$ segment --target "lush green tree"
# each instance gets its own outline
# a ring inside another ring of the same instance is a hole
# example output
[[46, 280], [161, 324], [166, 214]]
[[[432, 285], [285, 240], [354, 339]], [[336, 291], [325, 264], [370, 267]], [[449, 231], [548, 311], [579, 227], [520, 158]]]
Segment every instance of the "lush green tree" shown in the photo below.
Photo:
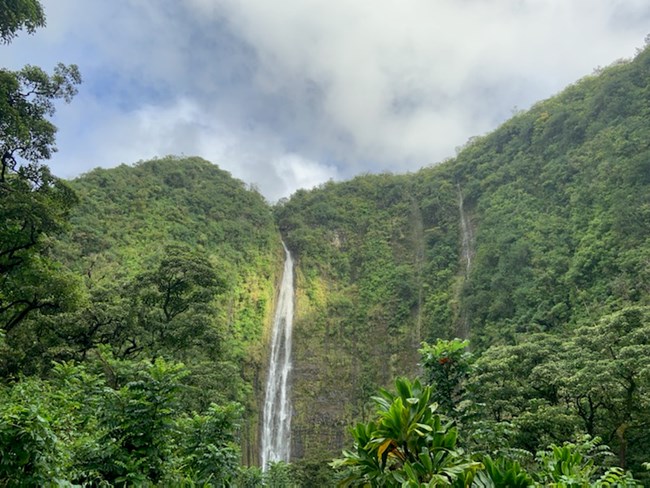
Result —
[[[65, 303], [73, 286], [46, 252], [46, 237], [51, 233], [59, 230], [75, 200], [73, 192], [62, 182], [53, 176], [41, 162], [49, 158], [54, 150], [56, 128], [48, 119], [54, 112], [54, 101], [61, 98], [69, 102], [76, 93], [76, 86], [81, 80], [77, 66], [59, 64], [50, 76], [40, 68], [29, 65], [15, 72], [0, 68], [0, 326], [9, 332], [34, 311], [66, 309]], [[40, 2], [31, 0], [19, 0], [0, 3], [0, 39], [5, 43], [9, 43], [21, 28], [33, 33], [35, 28], [44, 25], [44, 16]]]
[[[46, 328], [41, 327], [41, 342], [49, 341], [58, 348], [58, 359], [83, 360], [91, 350], [101, 344], [111, 345], [115, 353], [122, 358], [162, 354], [171, 355], [179, 359], [195, 354], [194, 348], [202, 348], [205, 355], [214, 359], [223, 348], [224, 334], [218, 329], [214, 317], [219, 313], [215, 305], [218, 297], [225, 289], [225, 283], [206, 254], [182, 244], [173, 244], [164, 247], [160, 254], [151, 257], [148, 262], [149, 269], [130, 278], [124, 276], [109, 280], [95, 278], [92, 271], [88, 273], [86, 281], [86, 296], [82, 307], [72, 313], [60, 314], [52, 319]], [[51, 337], [45, 339], [46, 332]]]
[[[503, 453], [508, 448], [521, 448], [534, 452], [551, 443], [557, 443], [581, 434], [602, 437], [606, 443], [617, 450], [619, 466], [631, 467], [635, 473], [641, 473], [641, 463], [650, 453], [647, 448], [647, 420], [650, 413], [648, 345], [649, 307], [630, 306], [603, 317], [593, 324], [580, 327], [565, 336], [546, 334], [523, 335], [516, 344], [489, 347], [477, 360], [475, 369], [468, 382], [477, 415], [472, 429], [472, 439], [478, 441], [475, 448], [487, 452]], [[489, 437], [499, 439], [500, 446], [489, 443]]]
[[244, 488], [258, 488], [263, 486], [263, 478], [264, 478], [262, 470], [256, 466], [242, 466], [239, 472], [236, 486]]
[[589, 486], [604, 487], [614, 486], [625, 487], [635, 487], [639, 485], [632, 475], [619, 467], [604, 468], [603, 464], [607, 462], [607, 457], [612, 455], [607, 447], [599, 444], [599, 438], [588, 438], [576, 443], [566, 442], [562, 445], [551, 445], [548, 450], [539, 451], [536, 455], [537, 465], [533, 474], [538, 486], [550, 486], [585, 487]]
[[466, 397], [466, 384], [472, 369], [472, 354], [468, 351], [469, 341], [457, 339], [449, 341], [440, 339], [433, 345], [423, 343], [419, 352], [422, 358], [422, 366], [424, 370], [424, 381], [433, 388], [432, 398], [440, 407], [444, 414], [453, 418], [458, 418], [461, 414], [461, 403]]
[[66, 308], [65, 303], [75, 284], [48, 254], [48, 243], [47, 236], [61, 229], [71, 207], [76, 201], [74, 194], [65, 184], [50, 175], [46, 167], [39, 167], [36, 176], [40, 183], [36, 186], [22, 175], [12, 174], [0, 182], [0, 324], [5, 330], [10, 331], [26, 318], [32, 311], [45, 309], [56, 310]]
[[95, 375], [87, 372], [84, 368], [67, 363], [54, 364], [51, 379], [43, 380], [34, 376], [0, 387], [1, 407], [0, 419], [1, 443], [0, 482], [8, 486], [63, 486], [78, 475], [80, 467], [75, 459], [78, 447], [88, 439], [97, 437], [97, 423], [94, 419], [101, 404], [100, 397], [105, 384]]
[[311, 486], [334, 486], [336, 483], [335, 473], [330, 464], [330, 458], [322, 458], [320, 459], [305, 459], [297, 460], [292, 462], [292, 477], [295, 481], [296, 486], [303, 488], [308, 488]]
[[292, 488], [298, 485], [293, 481], [292, 467], [291, 465], [282, 461], [270, 463], [267, 470], [264, 474], [264, 479], [263, 486], [271, 488]]
[[628, 467], [628, 453], [631, 441], [636, 467], [650, 454], [645, 445], [645, 434], [650, 422], [650, 307], [630, 306], [604, 317], [595, 324], [582, 327], [576, 330], [575, 335], [567, 350], [565, 369], [569, 372], [566, 384], [566, 396], [571, 400], [587, 431], [591, 430], [602, 436], [610, 445], [617, 446], [620, 466]]
[[112, 483], [129, 483], [160, 482], [169, 470], [175, 447], [173, 440], [176, 427], [178, 393], [182, 378], [188, 373], [182, 365], [168, 363], [159, 358], [152, 364], [133, 364], [115, 361], [109, 356], [103, 356], [102, 361], [107, 381], [112, 388], [105, 391], [98, 414], [97, 425], [99, 435], [81, 448], [82, 470]]
[[237, 480], [240, 463], [240, 448], [236, 434], [240, 427], [239, 422], [242, 412], [241, 405], [233, 403], [223, 406], [212, 404], [205, 414], [200, 415], [195, 413], [183, 419], [180, 425], [177, 442], [180, 447], [180, 455], [183, 461], [182, 470], [189, 471], [192, 480], [199, 486], [231, 486]]
[[482, 457], [483, 470], [479, 471], [476, 476], [476, 482], [471, 486], [484, 487], [497, 487], [526, 488], [534, 485], [534, 480], [532, 476], [522, 468], [519, 462], [509, 457], [500, 457], [493, 459], [489, 455]]
[[397, 379], [395, 383], [397, 394], [380, 389], [380, 396], [374, 398], [378, 408], [376, 421], [357, 425], [352, 431], [355, 445], [353, 450], [344, 450], [343, 458], [333, 461], [335, 468], [347, 468], [341, 486], [432, 486], [445, 485], [466, 486], [480, 467], [480, 463], [474, 461], [457, 445], [458, 433], [452, 422], [436, 412], [437, 405], [431, 403], [432, 388], [421, 384], [418, 380], [411, 382], [405, 379]]
[[44, 396], [38, 380], [33, 379], [22, 383], [7, 391], [2, 391], [2, 400], [0, 410], [0, 483], [6, 486], [56, 486], [64, 477], [65, 455], [65, 448], [52, 425], [55, 420], [52, 408], [40, 400]]
[[10, 346], [12, 358], [4, 357], [0, 358], [4, 375], [20, 370], [21, 356], [31, 359], [37, 359], [38, 353], [29, 355], [23, 346], [33, 345], [43, 328], [43, 323], [36, 320], [24, 327], [31, 317], [46, 317], [75, 309], [83, 300], [80, 288], [80, 277], [76, 276], [53, 256], [51, 236], [63, 229], [69, 211], [76, 201], [74, 194], [64, 183], [50, 175], [46, 166], [38, 167], [41, 185], [36, 187], [27, 179], [15, 174], [9, 175], [0, 185], [0, 327], [7, 332], [7, 342]]
[[[134, 298], [133, 306], [137, 328], [141, 336], [137, 339], [151, 354], [161, 350], [174, 351], [188, 350], [192, 342], [199, 341], [207, 347], [212, 342], [212, 349], [218, 350], [220, 341], [217, 333], [211, 325], [213, 321], [211, 317], [215, 312], [213, 304], [218, 294], [224, 290], [225, 285], [207, 257], [201, 253], [180, 245], [170, 245], [164, 249], [157, 266], [138, 275], [130, 288]], [[200, 341], [206, 333], [213, 333], [210, 341]]]
[[34, 32], [36, 28], [45, 26], [45, 17], [41, 3], [37, 0], [0, 0], [0, 42], [7, 44], [10, 43], [20, 30], [25, 30], [30, 34]]
[[72, 309], [76, 306], [79, 298], [78, 291], [79, 279], [54, 260], [33, 252], [21, 253], [20, 259], [21, 265], [0, 276], [0, 326], [10, 334], [32, 313], [38, 311], [44, 314], [55, 313]]
[[333, 466], [340, 470], [341, 478], [339, 486], [431, 487], [436, 486], [508, 487], [551, 486], [565, 487], [610, 486], [639, 486], [630, 473], [619, 467], [609, 467], [608, 458], [614, 457], [607, 447], [601, 445], [598, 438], [585, 437], [574, 443], [553, 444], [529, 457], [523, 465], [511, 455], [499, 455], [471, 454], [458, 447], [458, 429], [436, 412], [437, 405], [431, 402], [432, 392], [430, 386], [422, 386], [417, 380], [413, 383], [399, 378], [396, 382], [397, 395], [380, 390], [380, 397], [375, 398], [378, 405], [377, 421], [357, 425], [352, 431], [354, 450], [343, 450], [343, 457], [332, 462]]
[[0, 483], [9, 486], [65, 486], [117, 484], [191, 486], [230, 486], [239, 474], [240, 451], [238, 438], [242, 409], [238, 404], [213, 405], [202, 414], [186, 410], [181, 406], [179, 391], [188, 372], [182, 364], [162, 360], [138, 362], [115, 359], [106, 347], [84, 366], [67, 363], [55, 364], [49, 379], [24, 378], [14, 384], [0, 387]]
[[0, 182], [4, 182], [13, 171], [37, 186], [47, 183], [39, 170], [39, 162], [50, 158], [51, 154], [54, 150], [56, 127], [46, 118], [54, 113], [54, 100], [62, 98], [68, 103], [77, 92], [76, 87], [82, 80], [76, 65], [65, 66], [59, 63], [51, 76], [38, 67], [28, 65], [18, 72], [12, 72], [4, 69], [0, 70], [0, 151], [1, 155]]
[[[472, 399], [479, 408], [477, 420], [481, 420], [478, 431], [473, 433], [472, 438], [479, 438], [483, 441], [487, 440], [497, 432], [501, 432], [507, 439], [506, 445], [486, 445], [486, 452], [498, 451], [505, 447], [521, 448], [534, 452], [554, 442], [560, 442], [580, 431], [580, 419], [563, 397], [563, 385], [571, 369], [563, 364], [565, 354], [572, 354], [561, 337], [548, 334], [531, 334], [523, 336], [516, 344], [492, 346], [477, 358], [475, 370], [469, 379], [467, 388], [472, 391]], [[486, 440], [481, 430], [488, 435]]]
[[[283, 253], [270, 209], [262, 197], [215, 165], [199, 158], [170, 157], [130, 165], [122, 165], [112, 169], [97, 169], [69, 183], [79, 196], [79, 203], [70, 214], [70, 232], [53, 241], [53, 252], [83, 280], [81, 303], [77, 310], [61, 313], [24, 328], [20, 342], [14, 341], [16, 354], [12, 355], [12, 362], [28, 371], [47, 371], [51, 360], [86, 361], [94, 356], [94, 349], [103, 344], [111, 345], [116, 358], [144, 359], [158, 356], [184, 362], [191, 372], [184, 380], [179, 400], [185, 409], [204, 413], [213, 402], [223, 405], [235, 400], [246, 406], [245, 421], [241, 428], [246, 443], [254, 439], [257, 411], [253, 385], [259, 380], [263, 359], [263, 330], [272, 312], [274, 284], [281, 267]], [[255, 448], [244, 444], [246, 463], [254, 464]]]

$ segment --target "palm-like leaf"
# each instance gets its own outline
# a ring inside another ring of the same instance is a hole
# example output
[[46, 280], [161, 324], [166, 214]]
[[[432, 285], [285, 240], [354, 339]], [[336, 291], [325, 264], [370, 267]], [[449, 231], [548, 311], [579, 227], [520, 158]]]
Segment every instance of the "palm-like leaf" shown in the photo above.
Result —
[[440, 483], [448, 485], [460, 477], [470, 480], [481, 464], [471, 460], [456, 444], [458, 435], [455, 426], [436, 413], [437, 405], [430, 403], [432, 391], [430, 386], [424, 386], [417, 380], [413, 382], [401, 378], [396, 380], [396, 394], [381, 389], [374, 399], [377, 405], [377, 421], [358, 425], [351, 431], [355, 441], [355, 450], [343, 451], [343, 458], [335, 461], [332, 466], [348, 468], [348, 474], [339, 486], [435, 486]]

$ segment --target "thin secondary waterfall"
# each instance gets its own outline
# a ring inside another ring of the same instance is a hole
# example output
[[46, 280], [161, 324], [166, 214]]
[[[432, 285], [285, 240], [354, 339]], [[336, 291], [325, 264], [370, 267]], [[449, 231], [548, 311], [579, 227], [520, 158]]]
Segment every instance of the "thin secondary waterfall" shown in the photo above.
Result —
[[[469, 278], [474, 252], [474, 239], [472, 223], [464, 208], [464, 201], [460, 184], [457, 185], [458, 190], [459, 208], [461, 232], [461, 254], [464, 267], [464, 281]], [[457, 325], [456, 330], [458, 337], [464, 338], [468, 338], [470, 331], [470, 318], [466, 307], [460, 307], [459, 314], [456, 320]]]
[[264, 402], [260, 460], [263, 471], [267, 469], [268, 463], [279, 461], [289, 461], [290, 457], [291, 442], [290, 433], [291, 409], [289, 385], [289, 378], [291, 367], [292, 327], [294, 303], [293, 274], [293, 262], [290, 252], [283, 243], [285, 254], [285, 261], [283, 275], [272, 329], [271, 350]]
[[462, 255], [465, 267], [465, 277], [467, 277], [471, 268], [473, 253], [473, 241], [474, 239], [472, 226], [470, 221], [464, 210], [464, 202], [460, 184], [458, 184], [459, 206], [462, 241], [461, 243]]

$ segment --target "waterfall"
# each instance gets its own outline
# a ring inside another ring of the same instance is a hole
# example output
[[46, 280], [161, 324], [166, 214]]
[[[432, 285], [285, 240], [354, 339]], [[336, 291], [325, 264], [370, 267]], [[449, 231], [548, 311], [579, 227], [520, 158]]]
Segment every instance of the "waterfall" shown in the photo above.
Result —
[[462, 256], [465, 266], [465, 277], [468, 278], [472, 262], [473, 252], [473, 240], [474, 242], [473, 229], [470, 220], [464, 210], [464, 201], [460, 185], [458, 183], [459, 207], [462, 243], [461, 241]]
[[291, 369], [292, 328], [294, 303], [293, 276], [293, 261], [290, 253], [284, 243], [285, 261], [280, 290], [273, 323], [270, 358], [266, 385], [261, 438], [261, 447], [260, 460], [263, 471], [267, 469], [267, 463], [281, 461], [289, 462], [290, 457], [291, 441], [290, 434], [291, 408], [289, 386], [289, 376]]
[[[460, 184], [457, 184], [458, 192], [461, 235], [461, 255], [464, 272], [463, 280], [459, 283], [462, 288], [464, 282], [468, 280], [471, 268], [474, 251], [474, 239], [472, 223], [464, 208], [464, 200]], [[461, 305], [456, 320], [456, 332], [457, 336], [465, 339], [468, 338], [470, 331], [470, 318], [468, 314], [467, 308]], [[458, 288], [458, 301], [460, 304], [460, 292], [461, 288]]]

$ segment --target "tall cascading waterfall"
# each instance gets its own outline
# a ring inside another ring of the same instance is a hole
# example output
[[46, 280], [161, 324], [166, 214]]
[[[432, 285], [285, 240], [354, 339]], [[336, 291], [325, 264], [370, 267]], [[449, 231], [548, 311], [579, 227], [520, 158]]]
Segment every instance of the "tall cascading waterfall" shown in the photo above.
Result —
[[292, 329], [294, 305], [293, 272], [293, 262], [290, 252], [283, 243], [285, 254], [285, 264], [273, 323], [270, 358], [266, 386], [261, 437], [261, 444], [260, 463], [264, 471], [269, 463], [279, 461], [289, 462], [291, 451], [291, 438], [290, 434], [291, 412], [291, 407], [289, 385], [289, 377], [291, 370]]

